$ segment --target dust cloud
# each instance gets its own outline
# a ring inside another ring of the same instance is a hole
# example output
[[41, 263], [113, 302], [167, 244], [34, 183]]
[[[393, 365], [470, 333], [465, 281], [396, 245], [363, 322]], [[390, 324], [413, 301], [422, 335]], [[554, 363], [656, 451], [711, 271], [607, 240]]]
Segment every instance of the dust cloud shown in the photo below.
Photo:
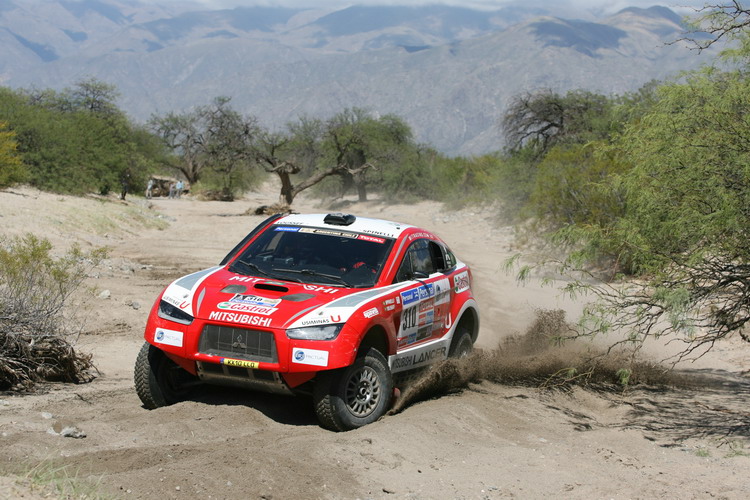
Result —
[[536, 310], [536, 317], [525, 333], [504, 338], [495, 349], [487, 350], [476, 349], [467, 358], [446, 360], [429, 368], [419, 377], [404, 387], [389, 414], [397, 414], [413, 404], [469, 388], [473, 384], [487, 381], [500, 384], [530, 386], [544, 390], [567, 389], [574, 385], [584, 386], [591, 389], [610, 392], [623, 391], [632, 386], [641, 385], [672, 387], [685, 387], [693, 385], [698, 381], [674, 372], [656, 362], [636, 359], [630, 351], [608, 352], [585, 341], [571, 339], [574, 329], [567, 321], [564, 310]]

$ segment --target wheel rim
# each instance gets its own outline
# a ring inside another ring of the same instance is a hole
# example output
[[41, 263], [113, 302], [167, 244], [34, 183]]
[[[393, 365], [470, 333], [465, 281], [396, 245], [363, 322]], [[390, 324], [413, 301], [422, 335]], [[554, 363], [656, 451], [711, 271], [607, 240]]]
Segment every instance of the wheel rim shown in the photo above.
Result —
[[467, 339], [462, 342], [459, 347], [458, 354], [457, 358], [464, 358], [468, 357], [472, 349], [472, 345], [470, 341], [470, 340]]
[[374, 411], [380, 401], [381, 391], [381, 382], [376, 372], [371, 368], [366, 366], [357, 371], [351, 376], [347, 385], [346, 396], [346, 400], [347, 406], [352, 414], [358, 417], [366, 417]]

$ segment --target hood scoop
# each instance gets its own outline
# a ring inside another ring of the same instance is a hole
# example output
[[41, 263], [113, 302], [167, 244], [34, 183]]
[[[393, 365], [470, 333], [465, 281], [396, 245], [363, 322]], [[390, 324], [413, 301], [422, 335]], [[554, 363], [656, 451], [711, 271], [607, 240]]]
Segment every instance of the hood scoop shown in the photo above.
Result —
[[243, 294], [247, 291], [247, 287], [244, 285], [229, 285], [227, 286], [221, 290], [221, 293], [234, 294]]
[[278, 284], [270, 282], [262, 282], [254, 285], [255, 289], [271, 291], [285, 293], [289, 291], [288, 287]]

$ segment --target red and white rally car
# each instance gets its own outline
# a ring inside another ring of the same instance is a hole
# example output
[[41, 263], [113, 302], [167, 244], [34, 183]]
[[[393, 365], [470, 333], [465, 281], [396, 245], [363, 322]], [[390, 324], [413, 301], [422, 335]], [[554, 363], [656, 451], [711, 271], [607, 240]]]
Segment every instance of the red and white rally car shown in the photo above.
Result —
[[478, 307], [471, 290], [471, 270], [456, 258], [443, 241], [431, 232], [406, 224], [339, 214], [272, 216], [253, 230], [224, 259], [220, 265], [182, 277], [168, 286], [153, 305], [144, 334], [146, 341], [136, 360], [135, 387], [144, 407], [151, 409], [184, 400], [190, 387], [200, 382], [287, 393], [311, 392], [320, 425], [333, 430], [348, 430], [373, 422], [389, 409], [396, 383], [403, 375], [450, 356], [461, 357], [471, 350], [479, 329]]

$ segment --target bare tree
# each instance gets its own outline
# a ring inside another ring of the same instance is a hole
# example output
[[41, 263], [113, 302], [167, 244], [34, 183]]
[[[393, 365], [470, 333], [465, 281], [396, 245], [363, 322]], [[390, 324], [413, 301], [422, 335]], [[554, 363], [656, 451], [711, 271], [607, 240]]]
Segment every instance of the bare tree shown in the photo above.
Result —
[[501, 120], [501, 125], [508, 148], [513, 151], [530, 146], [538, 157], [544, 156], [554, 145], [562, 142], [579, 143], [606, 136], [609, 131], [606, 121], [592, 119], [592, 117], [607, 117], [613, 101], [605, 96], [581, 90], [571, 91], [564, 95], [558, 94], [549, 89], [545, 89], [535, 92], [528, 92], [514, 97]]
[[200, 114], [195, 112], [181, 114], [169, 113], [162, 117], [152, 117], [149, 123], [152, 129], [162, 140], [167, 147], [177, 154], [180, 160], [176, 167], [184, 176], [189, 183], [193, 184], [198, 181], [205, 166], [205, 160], [202, 154], [206, 144], [205, 131], [200, 128]]
[[[350, 168], [346, 163], [339, 163], [321, 168], [315, 168], [320, 158], [310, 149], [311, 145], [308, 141], [308, 147], [304, 148], [304, 141], [297, 140], [291, 135], [267, 132], [261, 135], [256, 143], [256, 148], [255, 152], [258, 162], [265, 171], [277, 175], [281, 182], [281, 189], [278, 203], [291, 205], [295, 197], [301, 192], [317, 184], [328, 176], [346, 173], [353, 175], [357, 175], [372, 167], [371, 163], [366, 163], [356, 168]], [[296, 183], [292, 180], [292, 175], [307, 173], [307, 177]], [[307, 164], [308, 168], [303, 168]]]
[[690, 43], [699, 51], [705, 50], [721, 40], [737, 38], [750, 27], [750, 10], [746, 8], [737, 0], [719, 4], [707, 4], [696, 10], [701, 15], [694, 29], [688, 32], [686, 36], [680, 38], [676, 41], [685, 41]]

